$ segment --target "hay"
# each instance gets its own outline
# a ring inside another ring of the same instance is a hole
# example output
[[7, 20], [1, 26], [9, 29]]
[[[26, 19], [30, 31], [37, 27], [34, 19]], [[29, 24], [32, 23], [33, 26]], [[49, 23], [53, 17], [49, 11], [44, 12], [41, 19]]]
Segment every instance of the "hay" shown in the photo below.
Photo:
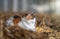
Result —
[[[60, 25], [57, 25], [57, 23], [55, 21], [57, 21], [49, 16], [48, 15], [44, 15], [44, 14], [37, 14], [35, 15], [37, 19], [36, 22], [37, 22], [37, 26], [36, 26], [36, 32], [33, 32], [33, 31], [28, 31], [28, 30], [25, 30], [17, 26], [6, 27], [6, 24], [5, 24], [6, 22], [5, 21], [7, 20], [10, 16], [13, 16], [13, 15], [18, 15], [20, 16], [23, 17], [25, 13], [18, 13], [18, 14], [12, 12], [11, 13], [9, 12], [9, 14], [8, 14], [4, 12], [4, 13], [0, 13], [0, 15], [3, 21], [5, 22], [2, 24], [4, 27], [3, 27], [3, 37], [4, 37], [4, 39], [49, 39], [50, 37], [53, 38], [53, 36], [52, 36], [53, 34], [52, 33], [54, 33], [54, 36], [57, 35], [56, 33], [59, 33], [57, 32], [58, 29], [55, 29], [59, 27], [55, 27]], [[55, 37], [54, 38], [57, 38], [57, 36]], [[60, 37], [59, 35], [58, 37]], [[3, 17], [2, 17], [3, 16]], [[55, 31], [56, 31], [56, 32]], [[52, 35], [51, 34], [52, 34]]]
[[[45, 33], [40, 33], [42, 32], [39, 33], [31, 31], [25, 30], [22, 29], [16, 26], [17, 27], [10, 27], [6, 29], [4, 29], [4, 33], [6, 33], [4, 35], [6, 39], [11, 38], [9, 39], [48, 39], [48, 32], [47, 34]], [[45, 38], [43, 38], [43, 37], [44, 37]]]

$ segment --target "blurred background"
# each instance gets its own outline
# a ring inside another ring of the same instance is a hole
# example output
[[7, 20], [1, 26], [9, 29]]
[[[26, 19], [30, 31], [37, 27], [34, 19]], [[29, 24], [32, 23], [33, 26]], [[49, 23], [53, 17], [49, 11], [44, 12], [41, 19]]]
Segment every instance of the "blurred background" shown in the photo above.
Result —
[[54, 14], [59, 15], [60, 13], [60, 0], [0, 0], [0, 11], [6, 11], [19, 12], [23, 12], [27, 11], [36, 12], [43, 13]]
[[14, 12], [27, 11], [37, 12], [46, 13], [44, 12], [49, 13], [54, 13], [59, 15], [60, 13], [60, 8], [59, 10], [60, 6], [60, 0], [0, 0], [0, 11], [13, 11]]

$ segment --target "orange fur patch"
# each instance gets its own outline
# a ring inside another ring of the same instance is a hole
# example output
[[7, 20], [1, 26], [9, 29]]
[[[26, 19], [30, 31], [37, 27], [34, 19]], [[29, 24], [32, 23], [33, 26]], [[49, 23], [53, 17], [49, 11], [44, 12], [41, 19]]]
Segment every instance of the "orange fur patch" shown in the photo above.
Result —
[[18, 19], [14, 19], [13, 21], [14, 25], [17, 25], [21, 20], [19, 17]]

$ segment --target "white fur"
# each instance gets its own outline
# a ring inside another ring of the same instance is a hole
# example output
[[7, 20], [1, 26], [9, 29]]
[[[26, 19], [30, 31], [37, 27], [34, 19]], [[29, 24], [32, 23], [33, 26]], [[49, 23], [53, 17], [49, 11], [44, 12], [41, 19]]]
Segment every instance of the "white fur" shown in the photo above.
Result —
[[24, 17], [22, 20], [18, 25], [24, 29], [35, 31], [35, 26], [36, 18], [29, 20], [27, 21]]
[[[35, 26], [36, 18], [29, 20], [28, 21], [24, 18], [21, 19], [23, 20], [19, 22], [18, 25], [19, 26], [24, 29], [35, 31]], [[7, 26], [10, 26], [8, 25], [13, 26], [14, 26], [13, 19], [15, 18], [11, 17], [7, 20]]]
[[11, 17], [6, 21], [6, 25], [9, 26], [14, 26], [13, 19], [15, 18]]

